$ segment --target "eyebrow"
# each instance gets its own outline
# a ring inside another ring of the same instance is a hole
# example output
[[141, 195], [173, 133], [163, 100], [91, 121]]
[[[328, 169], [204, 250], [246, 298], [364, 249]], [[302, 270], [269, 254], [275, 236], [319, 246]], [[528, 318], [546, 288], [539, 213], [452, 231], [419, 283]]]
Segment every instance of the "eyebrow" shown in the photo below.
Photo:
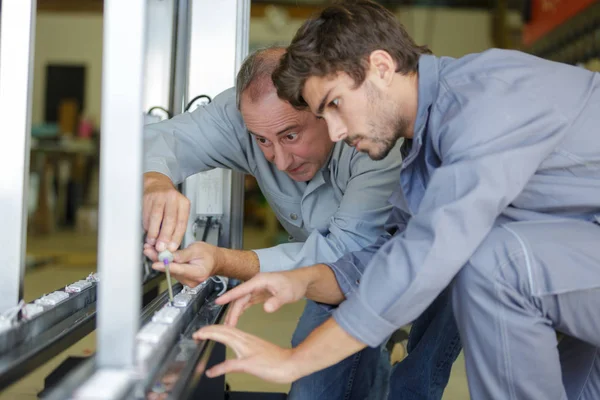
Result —
[[327, 93], [323, 98], [317, 110], [317, 115], [321, 115], [323, 112], [328, 98], [333, 89], [330, 89]]
[[[288, 126], [287, 126], [276, 134], [276, 136], [279, 136], [293, 129], [298, 128], [298, 124], [292, 124]], [[253, 135], [254, 136], [263, 138], [265, 137], [261, 135], [253, 132], [249, 130], [247, 130], [249, 134]]]

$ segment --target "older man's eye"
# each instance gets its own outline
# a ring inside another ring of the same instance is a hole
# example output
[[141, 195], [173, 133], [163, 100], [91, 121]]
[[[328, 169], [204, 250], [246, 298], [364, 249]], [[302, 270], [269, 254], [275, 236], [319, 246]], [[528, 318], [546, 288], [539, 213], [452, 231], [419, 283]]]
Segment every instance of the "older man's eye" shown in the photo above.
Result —
[[298, 134], [296, 133], [290, 133], [285, 136], [288, 141], [291, 141], [295, 140], [298, 136]]
[[339, 104], [339, 98], [334, 98], [336, 99], [333, 99], [330, 103], [331, 106], [337, 107]]
[[261, 144], [265, 145], [269, 143], [269, 141], [267, 139], [259, 137], [257, 137], [256, 140]]

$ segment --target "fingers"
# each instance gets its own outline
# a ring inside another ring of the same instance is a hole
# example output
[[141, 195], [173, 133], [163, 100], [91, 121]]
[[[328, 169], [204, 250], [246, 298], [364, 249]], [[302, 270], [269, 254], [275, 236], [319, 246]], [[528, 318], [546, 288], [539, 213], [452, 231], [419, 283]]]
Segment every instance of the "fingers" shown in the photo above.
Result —
[[[143, 199], [142, 212], [142, 223], [144, 231], [144, 232], [148, 232], [150, 219], [150, 216], [152, 208], [152, 200], [150, 196], [144, 195]], [[148, 238], [146, 238], [147, 243], [148, 242]]]
[[296, 372], [298, 368], [290, 361], [291, 349], [283, 349], [273, 344], [229, 326], [219, 325], [209, 325], [194, 333], [193, 338], [197, 340], [213, 340], [223, 344], [232, 349], [237, 356], [238, 360], [228, 360], [206, 371], [207, 377], [213, 377], [232, 372], [242, 372], [251, 374], [265, 380], [280, 383], [288, 383], [294, 381], [298, 376]]
[[248, 294], [233, 303], [228, 312], [224, 322], [225, 325], [235, 327], [238, 322], [240, 317], [247, 308], [248, 308], [249, 304], [248, 304], [251, 298], [251, 294]]
[[247, 366], [248, 360], [244, 359], [230, 359], [232, 360], [227, 360], [217, 365], [206, 371], [206, 375], [210, 378], [217, 377], [228, 373], [237, 372], [244, 372], [247, 370]]
[[157, 241], [156, 248], [158, 251], [162, 251], [172, 247], [171, 243], [173, 234], [177, 220], [178, 210], [178, 205], [176, 201], [170, 195], [167, 200], [164, 208], [164, 212], [162, 221], [162, 225], [160, 229], [160, 233]]
[[167, 249], [173, 252], [177, 250], [184, 236], [187, 229], [190, 207], [190, 201], [178, 191], [170, 182], [161, 182], [148, 188], [144, 195], [143, 216], [143, 222], [144, 228], [147, 232], [146, 239], [147, 243], [155, 246], [157, 251], [162, 251]]
[[164, 200], [162, 201], [156, 201], [152, 202], [149, 213], [148, 223], [147, 238], [147, 242], [152, 245], [155, 245], [159, 232], [161, 224], [163, 218], [164, 206]]
[[239, 359], [247, 356], [250, 349], [247, 345], [249, 335], [236, 328], [223, 325], [210, 325], [205, 327], [204, 327], [194, 333], [192, 337], [196, 340], [213, 340], [223, 344], [231, 348]]
[[277, 311], [283, 304], [281, 300], [274, 296], [273, 296], [266, 301], [263, 308], [264, 308], [265, 312], [270, 313]]
[[144, 246], [143, 254], [147, 257], [154, 262], [156, 262], [158, 259], [158, 254], [155, 249], [152, 245], [146, 243]]
[[265, 289], [268, 282], [264, 282], [262, 275], [257, 275], [257, 276], [246, 282], [230, 290], [215, 300], [215, 303], [221, 305], [227, 304], [233, 301], [241, 298], [256, 291]]
[[182, 195], [178, 201], [178, 208], [176, 224], [173, 234], [172, 239], [171, 247], [168, 249], [173, 252], [177, 249], [182, 241], [184, 236], [187, 229], [188, 222], [190, 209], [190, 201], [186, 198]]

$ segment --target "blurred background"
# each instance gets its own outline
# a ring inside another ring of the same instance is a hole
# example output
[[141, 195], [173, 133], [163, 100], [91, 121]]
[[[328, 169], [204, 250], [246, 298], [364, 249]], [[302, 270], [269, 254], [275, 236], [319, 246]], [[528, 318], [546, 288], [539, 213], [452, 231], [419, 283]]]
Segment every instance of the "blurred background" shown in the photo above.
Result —
[[[27, 250], [27, 271], [25, 281], [25, 300], [29, 301], [66, 283], [75, 281], [96, 269], [99, 166], [102, 62], [103, 0], [38, 0], [34, 63], [34, 78], [29, 190]], [[546, 58], [600, 71], [600, 17], [598, 0], [380, 0], [384, 5], [394, 12], [418, 44], [427, 44], [436, 55], [456, 57], [494, 47], [520, 49]], [[250, 51], [273, 44], [287, 45], [305, 19], [330, 3], [322, 0], [289, 0], [269, 1], [253, 0], [251, 8]], [[252, 177], [246, 176], [244, 247], [248, 249], [272, 246], [288, 239], [273, 215]], [[259, 307], [248, 311], [241, 322], [241, 328], [287, 347], [303, 304], [295, 304], [274, 315], [265, 315]], [[0, 399], [34, 399], [42, 388], [44, 377], [69, 354], [87, 355], [94, 351], [95, 339], [92, 333], [68, 351], [2, 393]], [[285, 386], [268, 384], [245, 375], [230, 375], [228, 381], [234, 390], [285, 391]], [[462, 358], [457, 362], [445, 399], [469, 399]]]

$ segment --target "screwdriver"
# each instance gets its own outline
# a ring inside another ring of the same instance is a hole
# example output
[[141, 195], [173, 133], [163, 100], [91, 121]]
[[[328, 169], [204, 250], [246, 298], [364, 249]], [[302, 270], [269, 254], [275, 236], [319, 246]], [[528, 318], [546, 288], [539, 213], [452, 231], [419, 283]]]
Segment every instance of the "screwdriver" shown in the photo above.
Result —
[[165, 273], [166, 273], [168, 289], [170, 302], [171, 306], [173, 303], [173, 293], [171, 281], [169, 265], [173, 260], [173, 255], [169, 250], [165, 250], [161, 252], [160, 252], [158, 256], [158, 259], [163, 261], [165, 268]]

